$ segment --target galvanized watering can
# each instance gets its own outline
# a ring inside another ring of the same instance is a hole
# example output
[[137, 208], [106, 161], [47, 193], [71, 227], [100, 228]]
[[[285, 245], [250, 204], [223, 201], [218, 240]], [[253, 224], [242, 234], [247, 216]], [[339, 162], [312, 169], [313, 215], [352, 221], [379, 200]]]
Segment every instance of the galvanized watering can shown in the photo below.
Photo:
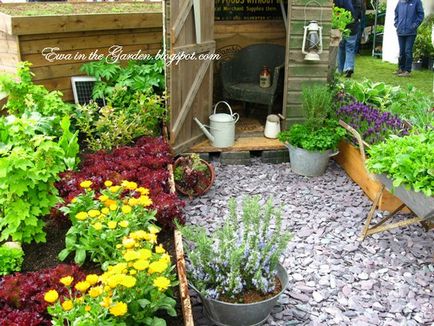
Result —
[[[229, 104], [224, 101], [219, 101], [214, 107], [214, 113], [209, 116], [210, 123], [210, 127], [202, 124], [195, 116], [193, 119], [211, 142], [212, 146], [221, 148], [233, 146], [235, 141], [235, 125], [239, 118], [238, 113], [233, 113], [231, 108]], [[224, 113], [216, 113], [217, 108], [221, 104], [225, 104], [229, 110], [230, 114]], [[207, 126], [211, 131], [206, 130]]]

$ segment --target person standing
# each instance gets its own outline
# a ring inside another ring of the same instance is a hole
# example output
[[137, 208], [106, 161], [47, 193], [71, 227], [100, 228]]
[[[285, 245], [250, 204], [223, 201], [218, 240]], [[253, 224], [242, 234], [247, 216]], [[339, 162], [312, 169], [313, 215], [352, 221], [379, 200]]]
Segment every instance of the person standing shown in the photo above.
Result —
[[338, 69], [339, 73], [344, 73], [347, 78], [350, 78], [354, 71], [355, 49], [357, 39], [357, 35], [360, 27], [360, 22], [362, 7], [361, 0], [335, 0], [334, 4], [338, 7], [348, 10], [352, 13], [353, 19], [352, 23], [348, 24], [346, 28], [350, 30], [350, 35], [342, 39], [339, 45], [338, 54]]
[[399, 1], [395, 9], [395, 17], [394, 24], [397, 32], [399, 45], [399, 52], [398, 69], [395, 73], [400, 77], [409, 77], [411, 74], [413, 58], [413, 47], [417, 34], [417, 30], [424, 18], [424, 12], [421, 0], [399, 0]]

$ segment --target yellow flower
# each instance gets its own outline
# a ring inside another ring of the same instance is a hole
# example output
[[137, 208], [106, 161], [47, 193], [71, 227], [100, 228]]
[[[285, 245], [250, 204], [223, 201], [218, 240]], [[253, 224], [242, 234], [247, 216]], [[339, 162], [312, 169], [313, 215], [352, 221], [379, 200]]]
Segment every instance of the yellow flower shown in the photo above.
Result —
[[75, 301], [79, 303], [83, 303], [85, 298], [86, 297], [82, 296], [75, 299]]
[[49, 290], [49, 291], [45, 293], [44, 298], [45, 301], [49, 303], [53, 303], [57, 301], [59, 297], [59, 295], [57, 291], [53, 289], [54, 290]]
[[150, 266], [148, 265], [150, 265], [148, 260], [140, 259], [135, 262], [134, 261], [133, 267], [137, 270], [141, 271], [144, 270]]
[[137, 183], [133, 182], [128, 182], [125, 187], [126, 189], [131, 190], [135, 190], [137, 187]]
[[106, 215], [109, 214], [110, 211], [109, 208], [105, 207], [101, 209], [101, 212]]
[[149, 193], [149, 189], [141, 187], [140, 187], [135, 190], [143, 195], [149, 195], [150, 191]]
[[145, 238], [147, 234], [144, 230], [137, 230], [139, 231], [135, 231], [130, 233], [130, 237], [137, 240], [141, 240]]
[[96, 286], [98, 287], [93, 287], [89, 290], [88, 294], [93, 298], [100, 296], [103, 292], [103, 288], [100, 286]]
[[109, 180], [108, 180], [104, 182], [104, 185], [107, 187], [111, 187], [113, 184], [113, 182]]
[[146, 207], [151, 206], [153, 202], [152, 201], [149, 197], [145, 195], [146, 196], [142, 196], [138, 198], [138, 203], [143, 206]]
[[73, 307], [73, 302], [70, 300], [65, 300], [61, 305], [64, 311], [68, 311], [72, 309]]
[[87, 219], [88, 215], [88, 213], [84, 212], [81, 212], [77, 213], [75, 217], [76, 217], [76, 219], [81, 221]]
[[138, 205], [138, 200], [135, 198], [133, 197], [128, 200], [128, 204], [131, 206], [135, 206]]
[[132, 275], [136, 275], [137, 273], [138, 272], [134, 269], [132, 269], [128, 272]]
[[65, 276], [67, 277], [63, 277], [59, 280], [60, 282], [61, 283], [66, 286], [70, 286], [72, 284], [73, 280], [74, 280], [72, 276]]
[[134, 239], [129, 238], [125, 238], [122, 240], [122, 244], [126, 249], [130, 249], [134, 247], [135, 243], [136, 243]]
[[149, 242], [155, 244], [157, 243], [157, 236], [156, 234], [152, 234], [148, 233], [144, 239]]
[[149, 269], [148, 270], [149, 274], [157, 273], [161, 273], [167, 269], [168, 267], [168, 263], [164, 261], [158, 260], [160, 261], [153, 262], [149, 265]]
[[98, 231], [102, 229], [103, 225], [101, 224], [103, 223], [97, 222], [92, 225], [94, 229]]
[[98, 281], [99, 280], [99, 276], [95, 274], [90, 274], [86, 276], [86, 282], [87, 282], [91, 285], [95, 285]]
[[128, 185], [129, 181], [125, 180], [124, 179], [121, 183], [122, 188], [123, 187], [126, 187]]
[[107, 284], [112, 288], [114, 288], [120, 284], [122, 284], [122, 282], [125, 276], [124, 274], [115, 274], [111, 276], [107, 279]]
[[122, 221], [121, 222], [120, 220], [119, 225], [124, 228], [128, 227], [129, 223], [128, 221], [124, 220]]
[[155, 247], [155, 252], [158, 254], [162, 254], [166, 252], [164, 248], [163, 248], [161, 244]]
[[131, 206], [127, 205], [123, 205], [121, 209], [124, 214], [128, 214], [131, 213], [132, 209]]
[[86, 180], [80, 183], [80, 187], [85, 188], [89, 188], [92, 184], [92, 182], [88, 180]]
[[85, 311], [88, 312], [91, 310], [91, 306], [87, 305], [85, 307]]
[[137, 260], [140, 256], [138, 252], [137, 251], [129, 250], [123, 255], [123, 256], [126, 261], [128, 261]]
[[107, 225], [108, 225], [109, 229], [115, 229], [117, 225], [117, 222], [115, 221], [109, 221]]
[[115, 202], [113, 205], [112, 203], [109, 207], [110, 210], [113, 211], [117, 209], [117, 205]]
[[77, 198], [74, 197], [71, 201], [71, 203], [76, 203], [77, 202]]
[[158, 290], [162, 292], [166, 290], [170, 285], [170, 281], [168, 278], [161, 276], [160, 276], [153, 280], [153, 285], [158, 288]]
[[116, 204], [116, 201], [111, 199], [109, 199], [105, 201], [104, 204], [106, 207], [110, 207], [112, 204]]
[[166, 261], [164, 262], [170, 263], [171, 259], [169, 255], [166, 253], [165, 253], [161, 256], [160, 260], [162, 261]]
[[109, 199], [108, 196], [104, 195], [101, 195], [97, 198], [102, 202], [104, 202]]
[[109, 189], [110, 192], [114, 193], [118, 192], [121, 187], [119, 186], [111, 186]]
[[112, 315], [117, 316], [122, 316], [126, 314], [128, 310], [128, 305], [122, 302], [119, 302], [110, 307], [109, 311]]
[[86, 281], [80, 281], [82, 282], [78, 282], [75, 286], [75, 288], [79, 291], [83, 293], [87, 292], [86, 291], [90, 286], [90, 284]]
[[150, 225], [148, 228], [149, 232], [152, 234], [156, 234], [160, 232], [160, 229], [154, 225]]
[[128, 275], [124, 275], [123, 279], [122, 279], [120, 284], [128, 288], [131, 288], [135, 286], [136, 282], [136, 278], [132, 276]]
[[104, 297], [102, 301], [100, 303], [101, 306], [107, 308], [111, 305], [112, 301], [112, 299], [108, 297]]
[[88, 215], [92, 218], [99, 216], [101, 214], [99, 210], [93, 209], [88, 211]]
[[139, 259], [147, 260], [148, 259], [152, 257], [152, 251], [148, 249], [142, 248], [137, 251], [139, 255]]

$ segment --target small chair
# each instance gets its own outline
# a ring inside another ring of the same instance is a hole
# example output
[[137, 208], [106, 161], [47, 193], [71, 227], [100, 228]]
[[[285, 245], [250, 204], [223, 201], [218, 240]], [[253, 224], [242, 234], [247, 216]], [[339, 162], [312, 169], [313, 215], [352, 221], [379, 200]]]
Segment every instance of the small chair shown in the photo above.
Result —
[[[273, 106], [276, 99], [283, 91], [285, 51], [283, 46], [272, 44], [257, 44], [241, 49], [231, 61], [223, 62], [221, 66], [221, 75], [223, 94], [224, 100], [235, 100], [242, 101], [246, 109], [246, 103], [254, 103], [266, 105], [268, 109], [268, 114], [272, 113]], [[259, 85], [259, 75], [264, 66], [270, 68], [272, 84], [269, 88], [261, 88]]]

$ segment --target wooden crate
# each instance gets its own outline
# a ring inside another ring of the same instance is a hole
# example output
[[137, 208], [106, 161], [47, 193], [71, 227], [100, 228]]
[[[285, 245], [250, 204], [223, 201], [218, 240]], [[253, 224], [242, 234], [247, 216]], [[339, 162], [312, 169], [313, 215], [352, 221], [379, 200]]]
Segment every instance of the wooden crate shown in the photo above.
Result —
[[[376, 194], [381, 190], [381, 183], [375, 180], [367, 171], [360, 153], [359, 149], [346, 141], [341, 141], [339, 148], [339, 153], [335, 158], [336, 162], [342, 167], [351, 179], [359, 185], [372, 202], [375, 198]], [[399, 199], [389, 192], [385, 190], [380, 200], [378, 208], [381, 210], [392, 211], [401, 205], [402, 203]], [[409, 209], [404, 209], [403, 212], [409, 212]]]
[[[156, 11], [132, 13], [121, 13], [74, 14], [49, 16], [11, 16], [0, 12], [0, 72], [15, 72], [17, 63], [21, 61], [28, 61], [32, 63], [32, 71], [35, 75], [34, 79], [37, 84], [42, 84], [50, 90], [60, 90], [64, 95], [64, 100], [71, 101], [73, 97], [70, 80], [71, 76], [84, 75], [79, 69], [83, 63], [96, 60], [89, 57], [92, 52], [105, 55], [109, 54], [109, 49], [114, 45], [122, 46], [123, 53], [132, 54], [140, 50], [144, 54], [154, 55], [162, 48], [163, 38], [163, 22], [162, 9]], [[63, 55], [64, 59], [51, 62], [44, 57], [43, 52], [49, 48], [59, 48], [56, 53]], [[6, 6], [13, 6], [18, 4], [1, 4], [0, 10]], [[101, 3], [100, 6], [109, 6], [111, 3]], [[86, 58], [76, 56], [78, 53], [84, 55]], [[72, 58], [64, 57], [71, 54]], [[95, 4], [89, 2], [89, 6]]]

